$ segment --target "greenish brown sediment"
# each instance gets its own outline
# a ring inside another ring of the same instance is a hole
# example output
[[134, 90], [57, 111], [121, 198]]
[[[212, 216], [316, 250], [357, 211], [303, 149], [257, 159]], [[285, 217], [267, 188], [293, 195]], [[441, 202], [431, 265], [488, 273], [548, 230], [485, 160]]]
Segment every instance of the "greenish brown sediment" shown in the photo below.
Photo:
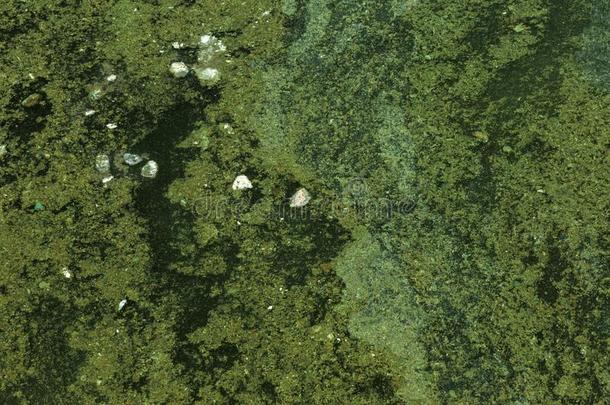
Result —
[[[610, 103], [603, 68], [608, 58], [604, 2], [482, 1], [391, 1], [390, 5], [349, 1], [135, 1], [15, 1], [0, 3], [0, 155], [0, 403], [207, 403], [548, 403], [601, 404], [610, 394], [607, 345], [610, 334], [608, 283], [609, 255]], [[195, 66], [200, 35], [215, 35], [228, 49], [218, 83], [201, 84], [193, 73], [178, 79], [168, 71], [172, 61]], [[139, 168], [120, 164], [123, 152], [142, 154], [160, 164], [156, 178], [142, 179]], [[289, 196], [304, 186], [313, 197], [301, 211], [287, 209]], [[98, 153], [110, 156], [113, 178], [104, 184], [95, 164]], [[230, 185], [238, 174], [247, 174], [254, 188], [235, 192]]]

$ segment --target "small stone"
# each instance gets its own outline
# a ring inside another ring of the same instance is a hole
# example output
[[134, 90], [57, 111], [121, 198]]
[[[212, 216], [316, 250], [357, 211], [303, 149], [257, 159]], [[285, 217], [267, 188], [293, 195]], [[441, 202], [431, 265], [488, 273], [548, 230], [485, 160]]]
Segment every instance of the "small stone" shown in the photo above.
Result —
[[33, 93], [23, 100], [21, 104], [22, 106], [27, 108], [31, 108], [39, 104], [42, 100], [42, 95], [38, 93]]
[[102, 89], [99, 87], [95, 87], [97, 88], [92, 89], [89, 94], [89, 98], [94, 101], [97, 100], [98, 100], [102, 97], [103, 93]]
[[154, 160], [150, 160], [142, 167], [141, 171], [141, 175], [144, 177], [148, 178], [152, 178], [156, 177], [158, 170], [158, 165]]
[[290, 200], [290, 207], [295, 208], [302, 207], [304, 206], [310, 201], [311, 197], [308, 191], [304, 188], [299, 188], [293, 195]]
[[102, 179], [102, 183], [105, 184], [106, 184], [115, 178], [113, 177], [115, 176], [110, 175], [108, 176], [107, 176]]
[[232, 126], [230, 124], [226, 123], [222, 125], [223, 130], [224, 130], [229, 134], [234, 134], [234, 130]]
[[96, 113], [96, 111], [92, 109], [89, 109], [85, 111], [84, 115], [87, 116], [91, 116]]
[[200, 37], [200, 43], [203, 45], [208, 45], [212, 44], [215, 39], [215, 37], [206, 34]]
[[130, 166], [133, 166], [138, 164], [143, 161], [142, 157], [136, 154], [129, 153], [125, 153], [124, 152], [123, 157], [124, 162]]
[[123, 309], [127, 302], [127, 299], [124, 299], [120, 301], [118, 305], [118, 311], [121, 311]]
[[515, 32], [520, 33], [526, 30], [527, 26], [519, 22], [513, 29]]
[[66, 267], [65, 267], [63, 268], [62, 269], [62, 273], [65, 278], [70, 279], [72, 276], [73, 275], [71, 271]]
[[181, 62], [173, 62], [170, 66], [170, 72], [177, 78], [182, 78], [188, 75], [189, 71], [188, 67], [185, 63]]
[[475, 131], [473, 135], [475, 138], [483, 142], [488, 142], [489, 138], [489, 136], [486, 132], [482, 131]]
[[119, 126], [115, 123], [109, 123], [105, 126], [109, 129], [115, 129]]
[[216, 82], [219, 78], [220, 75], [218, 70], [214, 68], [211, 68], [207, 67], [209, 68], [205, 68], [201, 69], [201, 68], [195, 70], [196, 73], [199, 80], [206, 82], [212, 83]]
[[104, 154], [98, 154], [96, 157], [95, 164], [96, 170], [101, 173], [105, 173], [109, 172], [110, 168], [110, 159], [108, 155]]
[[232, 185], [232, 189], [235, 190], [239, 190], [250, 189], [253, 187], [250, 181], [247, 176], [243, 175], [238, 175], [235, 179]]
[[112, 74], [108, 76], [107, 75], [106, 80], [111, 83], [115, 81], [116, 81], [117, 77], [115, 74]]

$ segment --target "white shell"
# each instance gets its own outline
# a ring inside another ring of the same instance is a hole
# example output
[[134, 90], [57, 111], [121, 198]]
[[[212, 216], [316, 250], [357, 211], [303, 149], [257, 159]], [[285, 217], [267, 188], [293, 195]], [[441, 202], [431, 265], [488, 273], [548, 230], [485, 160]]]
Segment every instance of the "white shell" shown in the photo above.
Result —
[[149, 178], [153, 178], [157, 175], [158, 169], [158, 165], [154, 160], [150, 160], [142, 167], [141, 171], [141, 175], [144, 177]]
[[297, 207], [302, 207], [306, 205], [310, 200], [311, 196], [308, 191], [304, 188], [299, 188], [293, 195], [290, 199], [290, 201], [289, 205], [294, 208]]
[[120, 301], [118, 305], [118, 310], [121, 311], [126, 304], [127, 303], [127, 299], [124, 299]]
[[232, 185], [232, 189], [234, 190], [238, 190], [249, 189], [253, 187], [251, 182], [250, 181], [247, 176], [243, 175], [238, 175], [235, 179]]
[[143, 159], [139, 155], [130, 153], [124, 153], [123, 155], [123, 159], [125, 163], [131, 166], [136, 165], [142, 161]]
[[177, 78], [182, 78], [186, 76], [189, 72], [189, 68], [188, 67], [185, 63], [181, 62], [173, 62], [170, 66], [170, 72]]

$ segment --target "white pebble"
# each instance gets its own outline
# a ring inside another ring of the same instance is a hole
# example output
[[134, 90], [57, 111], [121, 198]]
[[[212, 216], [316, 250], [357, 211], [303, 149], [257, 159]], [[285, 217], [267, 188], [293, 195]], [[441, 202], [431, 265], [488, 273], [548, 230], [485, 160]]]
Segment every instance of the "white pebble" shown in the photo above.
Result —
[[204, 35], [200, 37], [200, 43], [204, 45], [207, 45], [211, 43], [213, 39], [216, 39], [213, 36], [209, 35]]
[[113, 177], [115, 176], [110, 175], [108, 176], [107, 176], [102, 179], [102, 183], [105, 184], [106, 184], [115, 178]]
[[86, 116], [90, 116], [96, 113], [96, 111], [92, 109], [89, 109], [85, 111], [84, 115]]
[[232, 189], [234, 190], [238, 190], [249, 189], [253, 187], [251, 182], [250, 181], [247, 176], [243, 175], [238, 175], [235, 179], [232, 185]]
[[173, 62], [170, 66], [170, 72], [177, 78], [181, 78], [185, 77], [189, 73], [189, 69], [187, 65], [185, 63], [181, 62]]
[[107, 173], [110, 169], [110, 160], [108, 155], [104, 154], [98, 154], [96, 157], [95, 162], [95, 166], [97, 171], [101, 173]]
[[177, 41], [176, 41], [172, 43], [172, 47], [175, 49], [180, 49], [184, 48], [185, 44]]
[[118, 310], [121, 311], [126, 304], [127, 303], [127, 299], [124, 299], [120, 301], [118, 305]]
[[143, 159], [139, 155], [130, 153], [124, 153], [123, 155], [123, 159], [125, 163], [131, 166], [137, 165], [138, 163], [142, 162]]
[[108, 82], [112, 82], [116, 81], [117, 77], [115, 74], [112, 74], [108, 76], [107, 75], [106, 79]]
[[209, 68], [199, 69], [196, 70], [197, 76], [200, 80], [210, 82], [216, 81], [219, 77], [219, 73], [218, 69], [207, 67]]
[[297, 190], [290, 200], [290, 207], [302, 207], [304, 206], [310, 201], [311, 197], [308, 191], [304, 188], [299, 188], [301, 189]]
[[154, 160], [150, 160], [142, 167], [141, 171], [141, 175], [144, 177], [149, 178], [153, 178], [157, 175], [158, 169], [158, 165]]
[[109, 123], [105, 126], [109, 129], [115, 129], [119, 126], [115, 123]]
[[65, 278], [70, 279], [72, 277], [72, 273], [67, 267], [63, 267], [65, 268], [62, 268], [62, 273]]

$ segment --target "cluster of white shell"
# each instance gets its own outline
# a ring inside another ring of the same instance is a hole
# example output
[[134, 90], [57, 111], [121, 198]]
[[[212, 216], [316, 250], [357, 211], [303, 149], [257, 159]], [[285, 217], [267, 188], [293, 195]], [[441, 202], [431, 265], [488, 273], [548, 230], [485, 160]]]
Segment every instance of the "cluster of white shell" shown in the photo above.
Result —
[[[311, 199], [311, 196], [307, 189], [303, 188], [299, 188], [291, 197], [289, 201], [289, 206], [292, 208], [298, 208], [303, 207], [308, 204]], [[254, 188], [253, 187], [252, 183], [246, 175], [240, 174], [234, 180], [232, 186], [232, 190], [242, 190]]]
[[[215, 84], [220, 78], [220, 66], [226, 62], [226, 47], [220, 39], [210, 34], [201, 35], [198, 45], [197, 63], [190, 68], [187, 64], [181, 61], [176, 61], [171, 64], [169, 69], [171, 74], [178, 78], [186, 77], [189, 73], [192, 70], [202, 84], [209, 85]], [[176, 42], [172, 45], [174, 49], [181, 49], [185, 47], [182, 43]]]

